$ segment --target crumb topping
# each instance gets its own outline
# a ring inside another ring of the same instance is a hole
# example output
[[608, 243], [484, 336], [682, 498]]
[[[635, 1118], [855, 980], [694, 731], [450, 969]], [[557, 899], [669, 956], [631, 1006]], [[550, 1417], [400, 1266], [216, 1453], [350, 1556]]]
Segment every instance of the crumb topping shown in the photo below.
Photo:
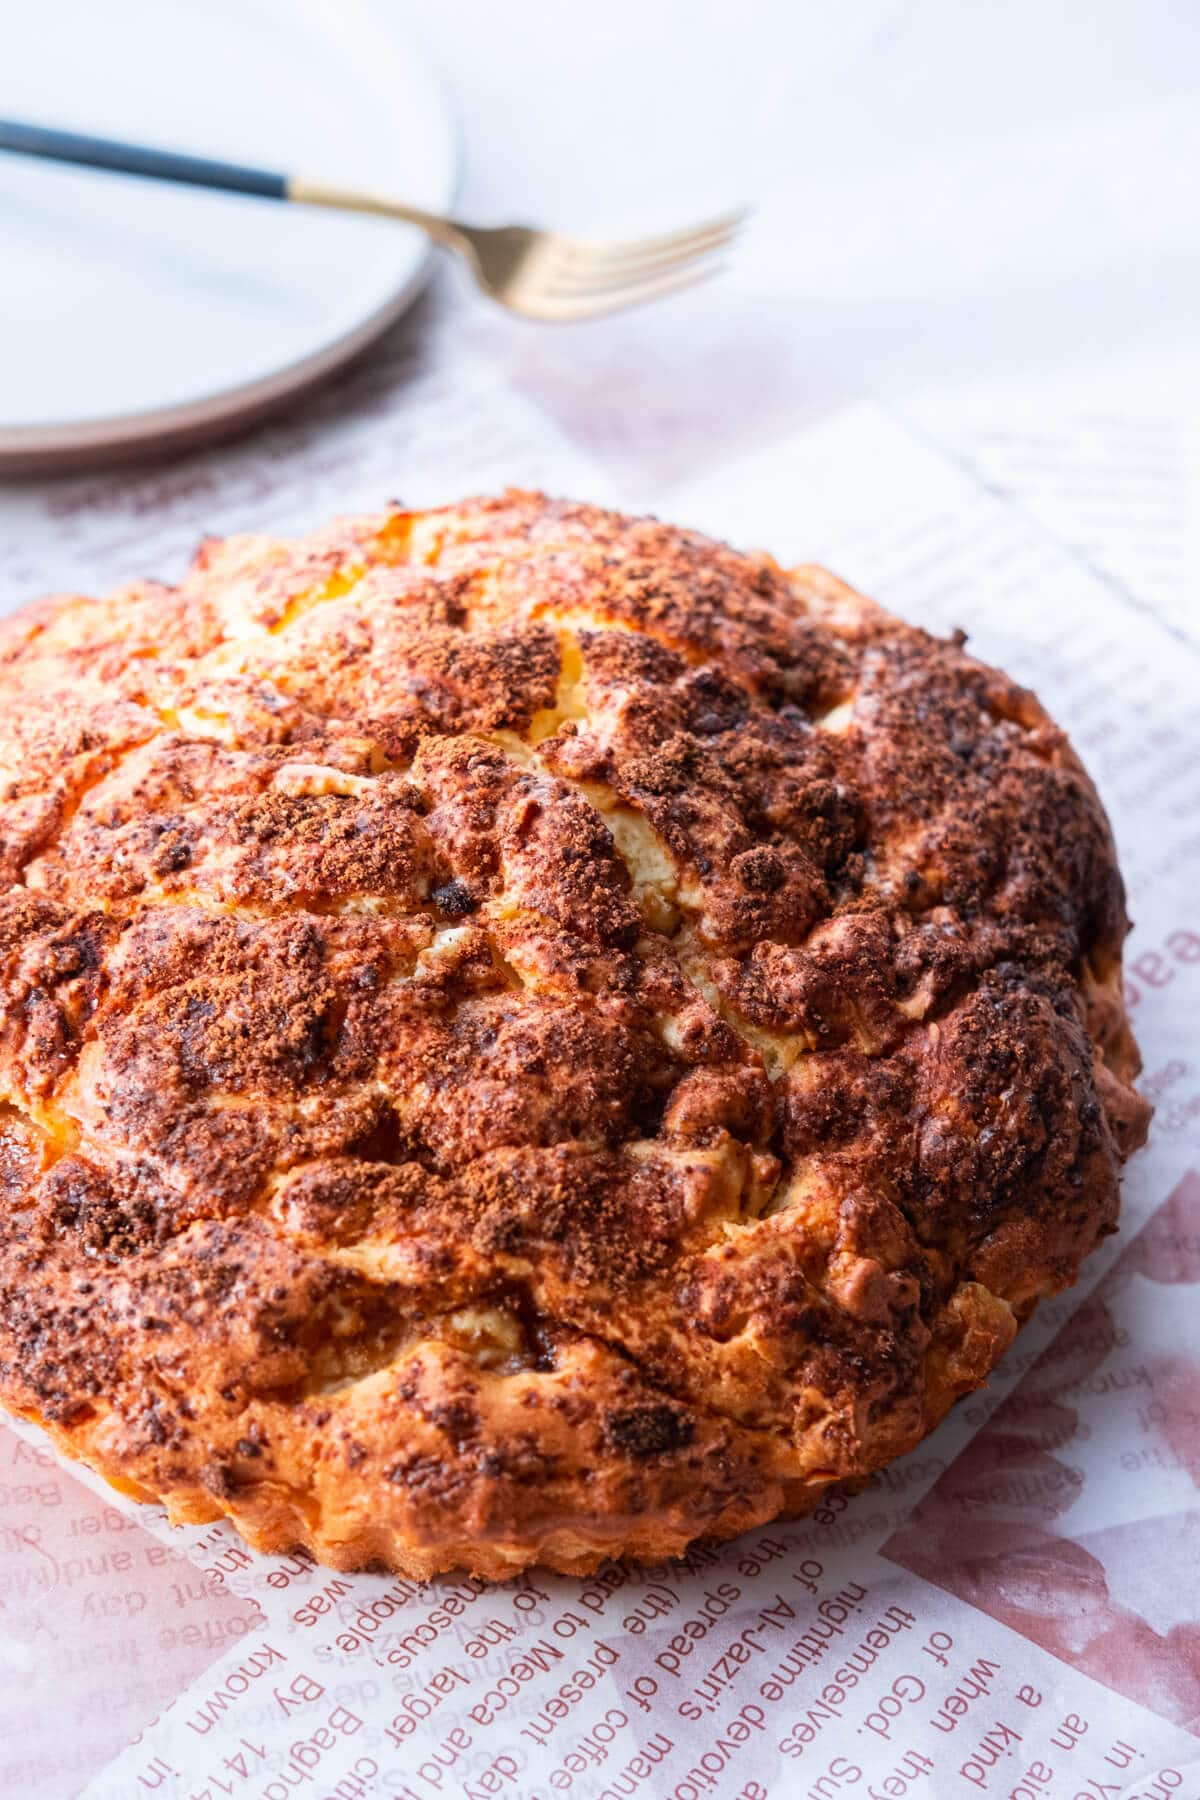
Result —
[[1119, 983], [1125, 902], [1108, 826], [1087, 774], [1032, 696], [964, 651], [899, 622], [820, 569], [790, 571], [663, 524], [517, 492], [432, 512], [356, 519], [299, 541], [208, 540], [179, 588], [142, 583], [102, 600], [57, 596], [0, 623], [0, 1395], [131, 1492], [162, 1497], [179, 1519], [231, 1515], [263, 1547], [306, 1541], [329, 1562], [504, 1573], [536, 1559], [573, 1570], [622, 1552], [655, 1555], [815, 1503], [829, 1480], [859, 1478], [919, 1440], [958, 1395], [981, 1383], [1037, 1300], [1064, 1287], [1117, 1216], [1119, 1163], [1146, 1135]]

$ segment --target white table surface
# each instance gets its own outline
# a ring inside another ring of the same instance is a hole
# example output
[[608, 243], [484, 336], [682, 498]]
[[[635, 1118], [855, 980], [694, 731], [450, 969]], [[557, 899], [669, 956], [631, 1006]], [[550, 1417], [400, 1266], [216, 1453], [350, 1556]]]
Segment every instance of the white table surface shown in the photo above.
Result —
[[927, 385], [1040, 374], [1106, 361], [1136, 364], [1157, 395], [1178, 400], [1181, 368], [1194, 380], [1200, 336], [1200, 7], [1183, 0], [981, 0], [843, 0], [607, 0], [601, 6], [513, 0], [502, 6], [458, 0], [412, 0], [406, 10], [453, 91], [467, 152], [462, 208], [485, 219], [513, 213], [570, 227], [618, 227], [649, 210], [686, 219], [733, 198], [760, 208], [737, 280], [786, 296], [789, 351], [818, 391], [831, 380], [897, 397]]

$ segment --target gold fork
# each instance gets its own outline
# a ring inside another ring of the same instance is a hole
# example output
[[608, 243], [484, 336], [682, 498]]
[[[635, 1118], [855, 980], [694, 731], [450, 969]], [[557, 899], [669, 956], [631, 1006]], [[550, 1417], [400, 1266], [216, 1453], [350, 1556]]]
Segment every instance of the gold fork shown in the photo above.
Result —
[[714, 255], [729, 243], [745, 215], [734, 211], [674, 233], [603, 245], [523, 226], [479, 227], [425, 212], [385, 198], [326, 187], [301, 179], [289, 177], [287, 198], [301, 203], [379, 214], [419, 226], [440, 246], [463, 256], [482, 291], [511, 310], [539, 320], [579, 320], [650, 300], [693, 284], [718, 270]]
[[384, 197], [335, 187], [271, 171], [0, 119], [0, 149], [124, 173], [241, 193], [260, 198], [383, 216], [419, 227], [436, 244], [463, 257], [483, 291], [510, 310], [538, 320], [580, 320], [645, 302], [686, 287], [718, 271], [717, 253], [729, 244], [746, 213], [730, 212], [679, 231], [605, 246], [523, 226], [477, 227]]

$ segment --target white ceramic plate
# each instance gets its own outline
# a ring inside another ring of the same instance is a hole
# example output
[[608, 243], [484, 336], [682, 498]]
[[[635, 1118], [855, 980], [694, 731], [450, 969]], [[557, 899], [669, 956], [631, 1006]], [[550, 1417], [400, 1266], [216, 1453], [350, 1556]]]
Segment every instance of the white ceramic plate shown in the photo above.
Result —
[[[69, 467], [167, 448], [249, 422], [320, 379], [379, 334], [415, 295], [429, 266], [428, 242], [410, 227], [0, 155], [0, 474]], [[435, 211], [449, 207], [455, 186], [455, 136], [437, 83], [394, 19], [395, 8], [357, 0], [40, 0], [5, 9], [0, 104], [2, 115], [389, 191]]]

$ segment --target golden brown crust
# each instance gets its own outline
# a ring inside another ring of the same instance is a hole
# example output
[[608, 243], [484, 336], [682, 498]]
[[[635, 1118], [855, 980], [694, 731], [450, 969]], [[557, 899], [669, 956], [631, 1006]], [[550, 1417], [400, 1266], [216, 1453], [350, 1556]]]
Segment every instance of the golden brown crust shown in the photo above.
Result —
[[496, 1576], [535, 1560], [574, 1571], [617, 1553], [655, 1558], [815, 1503], [828, 1482], [857, 1479], [920, 1440], [957, 1396], [982, 1382], [1037, 1299], [1063, 1288], [1116, 1217], [1118, 1165], [1147, 1129], [1119, 984], [1124, 902], [1107, 821], [1070, 747], [1031, 696], [949, 643], [904, 626], [818, 569], [792, 572], [650, 521], [518, 494], [345, 524], [293, 545], [246, 538], [204, 545], [184, 584], [44, 602], [0, 626], [0, 1179], [0, 1397], [120, 1485], [196, 1522], [226, 1514], [262, 1549], [303, 1542], [336, 1567], [380, 1561], [421, 1576], [460, 1564]]

